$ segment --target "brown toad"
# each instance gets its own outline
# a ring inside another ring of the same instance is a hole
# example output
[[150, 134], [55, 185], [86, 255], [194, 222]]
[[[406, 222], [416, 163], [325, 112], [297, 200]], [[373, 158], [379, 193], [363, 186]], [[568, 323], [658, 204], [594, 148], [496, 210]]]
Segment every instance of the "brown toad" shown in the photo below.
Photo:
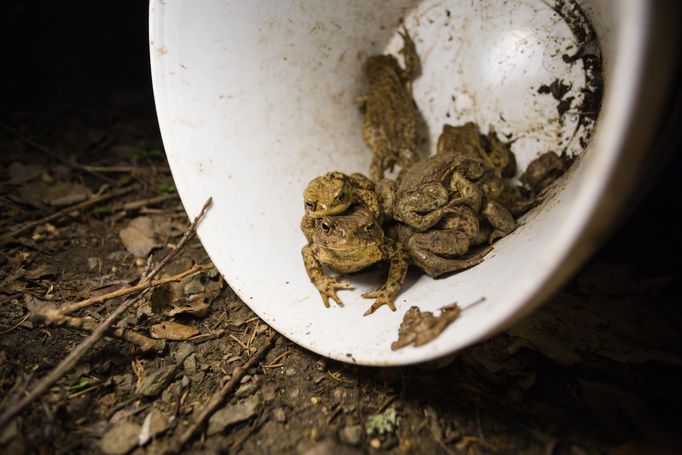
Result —
[[406, 30], [400, 33], [404, 44], [401, 52], [405, 62], [405, 69], [401, 68], [395, 57], [391, 55], [379, 55], [368, 57], [364, 67], [364, 73], [367, 85], [367, 92], [356, 100], [363, 115], [363, 138], [373, 155], [369, 173], [371, 179], [377, 181], [383, 177], [384, 170], [391, 169], [396, 163], [406, 170], [419, 159], [416, 153], [417, 139], [417, 109], [412, 96], [412, 81], [419, 72], [420, 64], [414, 43]]
[[356, 272], [382, 261], [390, 261], [389, 273], [386, 282], [378, 289], [363, 294], [363, 298], [374, 298], [375, 302], [363, 315], [369, 315], [384, 305], [395, 311], [394, 301], [404, 281], [408, 265], [405, 248], [401, 243], [384, 236], [384, 232], [381, 226], [368, 208], [358, 204], [343, 215], [323, 217], [315, 221], [310, 243], [303, 247], [302, 254], [308, 276], [320, 293], [324, 304], [328, 307], [330, 298], [338, 304], [343, 304], [335, 292], [340, 289], [348, 288], [350, 284], [335, 277], [325, 275], [322, 269], [322, 263], [338, 273], [351, 273]]
[[301, 228], [309, 242], [315, 225], [315, 220], [327, 216], [339, 215], [347, 210], [352, 206], [360, 204], [366, 206], [372, 213], [381, 225], [382, 219], [382, 214], [373, 182], [363, 175], [358, 173], [348, 175], [334, 171], [311, 180], [304, 191], [304, 200], [305, 214], [301, 222]]

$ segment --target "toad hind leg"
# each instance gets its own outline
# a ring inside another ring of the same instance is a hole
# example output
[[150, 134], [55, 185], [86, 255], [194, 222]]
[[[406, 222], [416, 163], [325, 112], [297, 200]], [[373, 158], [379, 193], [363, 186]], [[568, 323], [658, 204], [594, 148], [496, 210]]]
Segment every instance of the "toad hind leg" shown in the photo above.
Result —
[[411, 81], [419, 74], [421, 65], [419, 57], [417, 53], [415, 44], [408, 33], [407, 29], [403, 28], [403, 31], [399, 32], [399, 33], [403, 40], [403, 47], [400, 52], [403, 56], [405, 65], [405, 68], [402, 72], [402, 77], [404, 82], [408, 87], [411, 94]]
[[392, 311], [396, 311], [394, 301], [404, 282], [408, 266], [406, 247], [402, 243], [386, 238], [384, 246], [386, 258], [390, 259], [390, 265], [387, 280], [381, 287], [373, 291], [362, 294], [362, 298], [374, 298], [375, 302], [367, 310], [362, 316], [366, 316], [373, 313], [382, 306], [388, 306]]
[[457, 230], [441, 230], [424, 233], [417, 233], [412, 236], [407, 244], [408, 251], [413, 262], [430, 276], [434, 278], [444, 274], [472, 267], [482, 262], [484, 257], [493, 248], [487, 248], [471, 256], [464, 258], [454, 258], [464, 254], [469, 250], [470, 242], [466, 234]]
[[343, 306], [342, 302], [335, 292], [340, 289], [346, 289], [350, 287], [351, 283], [339, 280], [337, 277], [331, 277], [324, 274], [320, 262], [315, 258], [313, 250], [310, 245], [305, 245], [302, 250], [302, 255], [307, 273], [311, 281], [318, 290], [320, 294], [325, 307], [330, 308], [329, 299], [331, 298], [338, 306]]
[[489, 236], [488, 241], [491, 244], [498, 239], [504, 237], [515, 229], [516, 223], [513, 217], [509, 211], [496, 201], [488, 201], [482, 212], [490, 224], [494, 229]]

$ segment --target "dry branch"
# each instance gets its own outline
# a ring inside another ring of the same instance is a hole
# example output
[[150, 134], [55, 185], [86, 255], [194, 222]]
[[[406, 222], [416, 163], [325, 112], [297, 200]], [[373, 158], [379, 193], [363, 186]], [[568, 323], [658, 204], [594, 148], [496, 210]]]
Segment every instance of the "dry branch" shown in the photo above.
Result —
[[[73, 349], [69, 355], [63, 360], [49, 373], [41, 379], [37, 383], [23, 398], [9, 406], [0, 416], [0, 428], [4, 428], [33, 401], [40, 396], [72, 369], [95, 343], [107, 334], [115, 321], [130, 308], [142, 299], [148, 289], [139, 294], [122, 302], [89, 336]], [[191, 237], [195, 234], [197, 225], [204, 216], [213, 199], [209, 198], [198, 215], [183, 236], [177, 247], [166, 255], [152, 271], [142, 277], [141, 283], [148, 283], [175, 257]]]
[[134, 286], [120, 289], [112, 292], [62, 306], [58, 311], [65, 315], [71, 314], [81, 309], [91, 305], [115, 298], [120, 297], [144, 290], [148, 288], [157, 287], [172, 282], [179, 281], [187, 277], [200, 272], [211, 269], [214, 265], [196, 265], [189, 269], [173, 276], [164, 278], [154, 281], [141, 282]]
[[213, 395], [208, 403], [197, 416], [192, 424], [184, 431], [176, 442], [169, 450], [173, 453], [178, 453], [182, 448], [203, 426], [209, 418], [226, 399], [231, 392], [239, 383], [247, 371], [255, 365], [272, 346], [277, 334], [271, 328], [268, 337], [264, 343], [248, 360], [244, 365], [236, 368], [235, 369], [230, 380], [226, 383]]

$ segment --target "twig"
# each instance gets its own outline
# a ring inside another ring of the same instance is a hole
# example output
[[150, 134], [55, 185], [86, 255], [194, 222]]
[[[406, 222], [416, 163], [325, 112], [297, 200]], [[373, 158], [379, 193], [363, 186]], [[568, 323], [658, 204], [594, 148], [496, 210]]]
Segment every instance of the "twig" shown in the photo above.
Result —
[[167, 256], [163, 258], [161, 262], [151, 271], [149, 275], [140, 281], [143, 282], [149, 281], [157, 275], [163, 267], [175, 257], [184, 246], [190, 238], [194, 236], [198, 222], [203, 218], [206, 212], [212, 203], [212, 197], [210, 197], [205, 203], [200, 212], [196, 217], [177, 245], [175, 249], [170, 252]]
[[272, 361], [265, 365], [266, 368], [275, 368], [277, 364], [277, 362], [290, 353], [292, 351], [289, 349], [275, 357]]
[[174, 453], [178, 453], [182, 448], [203, 426], [208, 419], [225, 400], [230, 392], [234, 389], [248, 370], [258, 363], [261, 357], [270, 349], [277, 335], [275, 331], [271, 329], [268, 337], [265, 342], [248, 360], [243, 366], [235, 368], [231, 379], [226, 383], [213, 395], [208, 403], [197, 416], [193, 422], [170, 449]]
[[172, 282], [179, 281], [184, 278], [202, 271], [211, 269], [214, 265], [196, 265], [189, 269], [179, 274], [154, 281], [149, 281], [145, 283], [140, 283], [134, 286], [120, 289], [99, 296], [93, 297], [87, 299], [62, 306], [59, 310], [62, 314], [67, 315], [86, 307], [94, 304], [140, 291], [152, 287], [157, 287]]
[[229, 337], [233, 339], [236, 342], [245, 350], [248, 352], [248, 346], [241, 341], [240, 339], [235, 336], [231, 334], [229, 334]]
[[88, 168], [71, 162], [63, 157], [44, 146], [34, 141], [13, 128], [1, 122], [0, 123], [0, 128], [4, 130], [29, 146], [53, 158], [58, 160], [70, 168], [82, 170], [112, 185], [116, 186], [116, 181], [110, 178]]
[[[49, 373], [40, 380], [29, 393], [17, 402], [9, 406], [0, 417], [0, 428], [5, 428], [8, 423], [28, 406], [32, 402], [46, 391], [76, 365], [79, 361], [95, 343], [105, 336], [115, 321], [130, 308], [142, 299], [149, 290], [146, 290], [136, 296], [125, 300], [84, 340], [72, 350], [70, 354], [63, 360]], [[150, 282], [172, 258], [174, 258], [196, 231], [197, 224], [202, 219], [213, 199], [209, 199], [183, 236], [176, 249], [168, 253], [164, 259], [147, 275], [143, 276], [141, 283]]]
[[122, 204], [121, 209], [127, 211], [136, 210], [145, 207], [163, 202], [167, 200], [179, 198], [177, 193], [171, 193], [169, 194], [164, 194], [149, 198], [135, 201], [133, 201]]
[[74, 211], [80, 210], [91, 206], [97, 203], [127, 194], [138, 188], [137, 183], [123, 188], [116, 189], [104, 194], [94, 196], [87, 200], [65, 208], [59, 211], [35, 221], [29, 222], [12, 231], [0, 236], [0, 245], [15, 239], [20, 234], [34, 227], [63, 217]]
[[[97, 329], [98, 324], [95, 320], [68, 316], [56, 309], [46, 309], [37, 311], [35, 309], [31, 314], [31, 320], [37, 322], [47, 325], [60, 326], [78, 330], [93, 332]], [[166, 343], [162, 340], [155, 340], [136, 332], [120, 328], [115, 328], [108, 331], [105, 336], [121, 339], [132, 343], [138, 346], [143, 353], [152, 350], [163, 352]]]
[[30, 312], [26, 312], [28, 313], [20, 319], [16, 324], [0, 332], [0, 335], [4, 335], [11, 332], [17, 328], [28, 319], [31, 314]]

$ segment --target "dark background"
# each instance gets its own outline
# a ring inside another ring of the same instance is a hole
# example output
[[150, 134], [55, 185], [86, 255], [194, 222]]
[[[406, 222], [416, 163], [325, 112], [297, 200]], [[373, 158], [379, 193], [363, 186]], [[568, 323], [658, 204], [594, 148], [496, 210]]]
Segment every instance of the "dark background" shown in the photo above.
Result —
[[[155, 116], [148, 55], [147, 16], [147, 2], [140, 0], [124, 0], [110, 2], [75, 0], [67, 1], [33, 0], [33, 1], [0, 1], [0, 42], [3, 64], [0, 73], [0, 120], [6, 121], [10, 114], [29, 112], [42, 116], [51, 116], [57, 106], [86, 107], [99, 107], [105, 114], [113, 94], [131, 93], [130, 109], [137, 115]], [[622, 262], [633, 264], [640, 273], [647, 275], [679, 275], [682, 249], [681, 227], [676, 218], [680, 215], [682, 191], [682, 172], [678, 139], [676, 149], [669, 151], [669, 160], [661, 168], [661, 173], [651, 189], [645, 184], [638, 190], [639, 202], [632, 204], [620, 227], [595, 255], [591, 261]], [[679, 99], [679, 83], [676, 94]]]

